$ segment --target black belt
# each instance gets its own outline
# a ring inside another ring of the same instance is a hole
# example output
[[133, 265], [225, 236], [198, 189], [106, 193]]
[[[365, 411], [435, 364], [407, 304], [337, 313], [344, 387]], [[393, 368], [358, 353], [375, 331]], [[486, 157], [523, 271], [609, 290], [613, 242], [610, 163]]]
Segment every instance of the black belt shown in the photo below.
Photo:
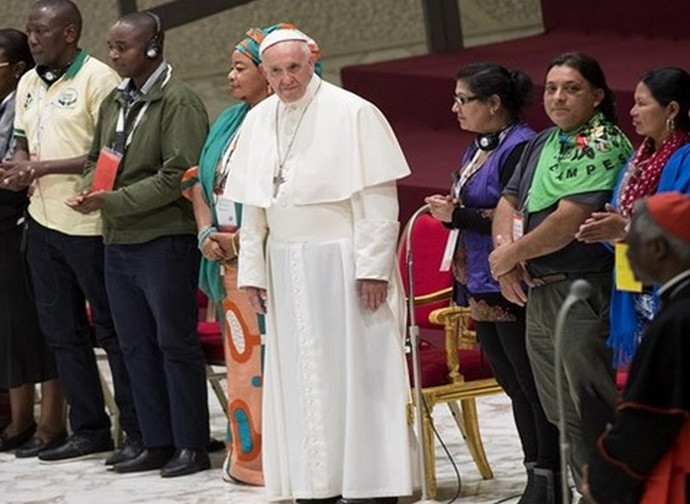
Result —
[[587, 273], [558, 273], [531, 278], [531, 286], [536, 287], [540, 287], [545, 285], [563, 281], [570, 280], [604, 276], [607, 275], [611, 275], [610, 271], [605, 272]]

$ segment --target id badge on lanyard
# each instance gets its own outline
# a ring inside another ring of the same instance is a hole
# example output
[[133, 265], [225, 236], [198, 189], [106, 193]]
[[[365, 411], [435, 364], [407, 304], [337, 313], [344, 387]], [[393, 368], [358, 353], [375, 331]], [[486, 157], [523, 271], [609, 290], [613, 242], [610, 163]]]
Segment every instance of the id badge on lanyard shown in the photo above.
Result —
[[[238, 204], [232, 199], [226, 196], [225, 185], [223, 183], [223, 192], [215, 198], [215, 210], [218, 223], [219, 229], [225, 232], [235, 232], [239, 226]], [[239, 138], [239, 132], [230, 141], [226, 147], [220, 162], [222, 179], [226, 181], [230, 160], [235, 149]]]
[[93, 181], [91, 187], [91, 191], [112, 191], [114, 187], [115, 181], [120, 163], [122, 158], [122, 154], [108, 147], [103, 147], [100, 152], [95, 167]]
[[236, 205], [234, 201], [222, 195], [216, 201], [215, 208], [219, 229], [228, 232], [234, 232], [239, 226], [239, 222]]
[[126, 138], [124, 129], [126, 112], [121, 107], [118, 117], [114, 134], [112, 140], [112, 147], [104, 146], [101, 150], [95, 166], [93, 181], [91, 187], [91, 191], [113, 191], [116, 178], [125, 151], [132, 139], [133, 132], [142, 120], [148, 107], [148, 103], [143, 105], [134, 121], [129, 135]]
[[444, 272], [449, 271], [451, 267], [457, 243], [460, 230], [458, 229], [452, 229], [449, 234], [448, 237], [443, 254], [439, 271]]
[[513, 241], [517, 241], [524, 236], [525, 221], [523, 213], [517, 210], [515, 210], [512, 215], [512, 237]]
[[624, 243], [615, 243], [615, 279], [617, 290], [639, 293], [643, 291], [643, 286], [641, 282], [637, 281], [634, 274], [627, 257], [627, 253], [628, 245]]

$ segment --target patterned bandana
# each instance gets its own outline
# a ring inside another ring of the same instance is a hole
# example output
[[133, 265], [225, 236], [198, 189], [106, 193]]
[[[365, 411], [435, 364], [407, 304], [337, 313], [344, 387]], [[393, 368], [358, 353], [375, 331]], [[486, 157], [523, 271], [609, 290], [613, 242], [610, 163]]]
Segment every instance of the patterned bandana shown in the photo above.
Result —
[[[261, 62], [260, 53], [260, 47], [261, 43], [267, 35], [277, 30], [285, 30], [296, 29], [295, 26], [289, 23], [279, 23], [263, 29], [257, 28], [250, 28], [246, 33], [246, 37], [237, 44], [234, 49], [242, 53], [250, 58], [254, 64], [258, 66]], [[316, 60], [315, 68], [315, 72], [318, 76], [322, 76], [322, 66], [320, 50], [316, 42], [310, 39], [309, 47]]]
[[627, 166], [624, 174], [616, 204], [618, 210], [623, 216], [631, 218], [634, 202], [643, 197], [655, 193], [664, 167], [669, 159], [676, 150], [690, 141], [690, 133], [683, 131], [672, 131], [655, 151], [653, 139], [647, 136]]
[[571, 195], [592, 192], [612, 190], [618, 177], [620, 170], [632, 152], [632, 146], [627, 138], [618, 127], [604, 118], [603, 114], [597, 112], [590, 121], [574, 132], [566, 133], [557, 128], [550, 134], [542, 150], [534, 176], [526, 210], [530, 213], [539, 212], [557, 203], [561, 198]]
[[246, 37], [235, 46], [235, 49], [246, 55], [258, 66], [261, 62], [259, 51], [260, 45], [266, 35], [276, 30], [285, 29], [294, 29], [294, 26], [288, 23], [279, 23], [263, 29], [257, 28], [250, 28], [246, 33]]

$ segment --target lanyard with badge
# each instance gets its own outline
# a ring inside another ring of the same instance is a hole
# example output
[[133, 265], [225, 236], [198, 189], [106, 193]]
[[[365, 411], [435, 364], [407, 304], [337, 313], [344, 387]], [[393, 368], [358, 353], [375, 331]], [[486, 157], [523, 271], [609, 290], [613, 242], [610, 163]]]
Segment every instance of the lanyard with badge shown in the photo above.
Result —
[[220, 231], [232, 232], [236, 231], [239, 226], [239, 204], [225, 195], [224, 187], [230, 167], [229, 164], [239, 138], [240, 131], [238, 131], [230, 141], [219, 161], [219, 169], [217, 173], [218, 183], [217, 182], [218, 192], [214, 191], [215, 199], [215, 209], [218, 227]]
[[[454, 200], [460, 202], [461, 193], [466, 183], [479, 169], [483, 165], [479, 161], [480, 154], [485, 151], [477, 149], [475, 153], [459, 174], [454, 172], [454, 182], [451, 191]], [[460, 229], [455, 228], [450, 231], [447, 240], [439, 269], [439, 271], [449, 271], [451, 267], [458, 239], [460, 233]]]
[[132, 124], [129, 135], [125, 136], [125, 121], [129, 111], [129, 107], [124, 106], [120, 108], [114, 134], [112, 139], [111, 146], [106, 146], [102, 147], [97, 160], [91, 190], [96, 191], [100, 190], [105, 191], [112, 191], [120, 164], [126, 150], [132, 140], [135, 129], [141, 122], [149, 106], [149, 102], [146, 102], [140, 109]]
[[525, 222], [526, 209], [527, 205], [525, 201], [525, 203], [520, 210], [517, 209], [513, 211], [512, 216], [512, 241], [516, 241], [524, 236]]
[[[132, 140], [134, 132], [143, 119], [148, 109], [150, 102], [144, 103], [140, 109], [130, 128], [129, 134], [125, 136], [125, 123], [133, 104], [137, 103], [135, 99], [134, 103], [127, 104], [121, 107], [117, 119], [115, 131], [112, 138], [111, 145], [102, 147], [97, 160], [91, 190], [112, 191], [122, 158]], [[172, 75], [172, 67], [168, 64], [165, 69], [167, 73], [161, 85], [161, 89], [165, 87]]]
[[526, 222], [528, 213], [528, 205], [531, 195], [533, 185], [530, 185], [526, 195], [525, 199], [519, 209], [517, 207], [512, 214], [512, 241], [516, 241], [523, 237], [525, 233]]

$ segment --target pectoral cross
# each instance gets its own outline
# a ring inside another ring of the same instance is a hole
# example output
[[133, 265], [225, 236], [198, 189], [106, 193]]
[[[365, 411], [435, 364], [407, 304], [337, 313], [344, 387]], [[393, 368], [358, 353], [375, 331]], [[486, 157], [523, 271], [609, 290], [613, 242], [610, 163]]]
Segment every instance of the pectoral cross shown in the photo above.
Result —
[[302, 121], [314, 98], [317, 94], [321, 86], [322, 81], [319, 81], [318, 86], [301, 112], [295, 126], [284, 153], [281, 147], [279, 125], [279, 101], [276, 101], [274, 124], [275, 126], [275, 140], [278, 168], [277, 174], [273, 178], [274, 190], [273, 197], [276, 198], [282, 184], [286, 181], [283, 175], [283, 168], [284, 164], [290, 156], [291, 151]]
[[273, 198], [276, 198], [281, 186], [285, 181], [284, 177], [282, 175], [282, 168], [281, 166], [281, 170], [279, 170], [278, 174], [274, 176], [272, 180], [274, 185]]

